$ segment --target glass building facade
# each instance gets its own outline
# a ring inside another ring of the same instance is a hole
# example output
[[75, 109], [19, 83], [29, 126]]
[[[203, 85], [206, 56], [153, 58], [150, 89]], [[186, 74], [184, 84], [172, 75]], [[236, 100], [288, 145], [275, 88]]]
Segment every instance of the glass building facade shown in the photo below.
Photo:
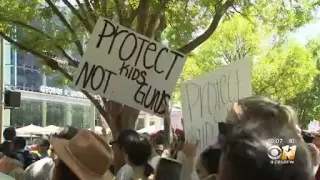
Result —
[[95, 108], [91, 104], [89, 100], [86, 99], [82, 93], [73, 91], [66, 86], [62, 86], [57, 84], [54, 76], [44, 75], [41, 71], [41, 66], [35, 57], [20, 50], [13, 48], [7, 41], [5, 44], [5, 83], [6, 89], [21, 91], [21, 107], [16, 109], [9, 110], [5, 110], [5, 115], [4, 126], [12, 125], [10, 126], [20, 127], [32, 124], [41, 126], [54, 125], [58, 126], [71, 125], [81, 128], [90, 128], [90, 119], [94, 118], [89, 113], [96, 113], [96, 125], [100, 125], [100, 116], [97, 111], [91, 109]]

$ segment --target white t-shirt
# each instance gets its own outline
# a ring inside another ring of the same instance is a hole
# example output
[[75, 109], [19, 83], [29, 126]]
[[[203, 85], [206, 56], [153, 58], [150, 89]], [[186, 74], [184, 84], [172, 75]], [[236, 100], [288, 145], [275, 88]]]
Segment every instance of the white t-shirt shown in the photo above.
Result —
[[16, 180], [14, 178], [5, 174], [0, 172], [0, 179], [3, 180]]
[[[119, 171], [118, 171], [116, 175], [116, 179], [114, 180], [128, 180], [132, 177], [133, 173], [133, 170], [130, 165], [126, 164], [125, 165], [121, 167]], [[155, 170], [157, 166], [161, 157], [160, 156], [156, 156], [152, 158], [149, 163]]]
[[42, 159], [37, 161], [29, 166], [24, 172], [24, 180], [51, 180], [52, 178], [54, 166], [55, 164], [52, 158], [48, 157]]
[[195, 170], [195, 167], [192, 166], [189, 161], [185, 155], [182, 151], [179, 151], [177, 155], [177, 161], [181, 163], [182, 164], [182, 168], [180, 178], [182, 180], [199, 180], [199, 178]]

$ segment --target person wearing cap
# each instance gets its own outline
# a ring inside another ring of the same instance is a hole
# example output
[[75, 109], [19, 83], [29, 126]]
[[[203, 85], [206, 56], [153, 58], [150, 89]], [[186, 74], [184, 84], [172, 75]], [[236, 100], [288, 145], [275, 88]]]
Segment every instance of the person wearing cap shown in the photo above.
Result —
[[109, 172], [109, 168], [112, 163], [114, 154], [111, 148], [107, 142], [101, 137], [95, 133], [91, 131], [87, 130], [82, 130], [70, 140], [53, 137], [50, 141], [53, 148], [54, 152], [57, 156], [57, 163], [54, 170], [53, 175], [53, 180], [61, 180], [65, 179], [72, 180], [109, 180], [113, 179], [113, 175]]

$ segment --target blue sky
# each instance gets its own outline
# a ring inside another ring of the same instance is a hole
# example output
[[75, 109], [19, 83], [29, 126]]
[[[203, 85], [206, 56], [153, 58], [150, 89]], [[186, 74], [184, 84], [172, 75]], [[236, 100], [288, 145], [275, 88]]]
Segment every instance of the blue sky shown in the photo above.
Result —
[[291, 35], [292, 37], [293, 38], [299, 42], [303, 43], [303, 44], [307, 43], [308, 40], [313, 39], [320, 38], [320, 20], [316, 20], [318, 21], [315, 21], [302, 27], [297, 31]]
[[316, 19], [310, 23], [305, 25], [299, 29], [294, 33], [291, 35], [292, 37], [293, 38], [299, 42], [303, 43], [303, 44], [307, 43], [308, 40], [313, 39], [319, 38], [320, 40], [320, 7], [317, 11], [316, 15]]

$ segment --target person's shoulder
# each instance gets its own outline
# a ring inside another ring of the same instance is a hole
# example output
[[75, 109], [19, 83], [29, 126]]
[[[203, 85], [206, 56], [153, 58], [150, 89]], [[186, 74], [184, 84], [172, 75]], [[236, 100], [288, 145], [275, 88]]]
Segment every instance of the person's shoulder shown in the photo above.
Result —
[[37, 161], [27, 167], [25, 171], [25, 174], [31, 175], [31, 176], [39, 174], [37, 173], [42, 173], [43, 170], [44, 172], [44, 168], [49, 167], [47, 166], [51, 167], [55, 164], [54, 163], [52, 159], [53, 158], [44, 158], [42, 159]]
[[153, 157], [150, 161], [150, 164], [155, 170], [161, 158], [161, 156], [157, 156]]
[[14, 178], [5, 174], [0, 172], [0, 179], [3, 180], [14, 180]]
[[133, 171], [130, 165], [126, 164], [125, 165], [121, 167], [119, 171], [117, 172], [116, 177], [117, 180], [127, 179], [131, 177], [131, 175], [133, 172]]

